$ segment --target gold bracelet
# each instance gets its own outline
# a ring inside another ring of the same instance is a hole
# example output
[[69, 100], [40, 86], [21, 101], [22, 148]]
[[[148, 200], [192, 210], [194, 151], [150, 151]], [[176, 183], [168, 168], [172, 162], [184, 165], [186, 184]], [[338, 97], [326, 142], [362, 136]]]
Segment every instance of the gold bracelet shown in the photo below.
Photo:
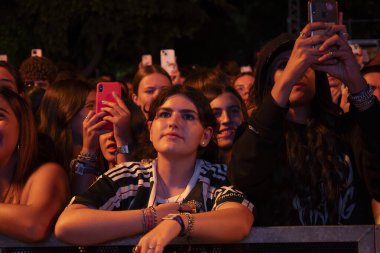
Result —
[[187, 227], [185, 231], [184, 230], [184, 235], [185, 235], [189, 236], [190, 234], [193, 230], [194, 225], [195, 221], [195, 220], [192, 214], [190, 213], [184, 212], [186, 213], [181, 213], [183, 214], [187, 217], [188, 221], [187, 223]]

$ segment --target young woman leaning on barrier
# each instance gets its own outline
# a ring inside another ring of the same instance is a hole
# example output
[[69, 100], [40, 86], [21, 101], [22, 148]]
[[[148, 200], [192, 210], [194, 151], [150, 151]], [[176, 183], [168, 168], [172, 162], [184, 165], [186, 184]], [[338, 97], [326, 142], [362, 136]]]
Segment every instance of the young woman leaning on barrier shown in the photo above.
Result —
[[47, 155], [42, 153], [47, 150], [42, 149], [37, 143], [42, 139], [37, 137], [37, 133], [32, 112], [28, 105], [24, 99], [12, 91], [6, 88], [0, 88], [0, 234], [15, 238], [19, 240], [31, 242], [41, 240], [45, 238], [51, 230], [52, 225], [69, 198], [69, 189], [68, 180], [62, 167], [55, 163], [49, 162], [45, 162]]
[[162, 252], [165, 246], [177, 236], [190, 236], [206, 242], [235, 242], [244, 238], [249, 232], [253, 223], [252, 204], [246, 200], [245, 196], [226, 181], [226, 165], [212, 164], [202, 159], [202, 155], [212, 138], [216, 125], [215, 117], [207, 100], [201, 92], [190, 87], [175, 85], [163, 89], [153, 103], [149, 112], [150, 139], [157, 153], [157, 158], [153, 160], [122, 163], [104, 174], [84, 193], [73, 198], [70, 204], [61, 215], [56, 225], [55, 233], [58, 238], [70, 243], [84, 245], [93, 245], [138, 234], [144, 234], [135, 249], [136, 252]]

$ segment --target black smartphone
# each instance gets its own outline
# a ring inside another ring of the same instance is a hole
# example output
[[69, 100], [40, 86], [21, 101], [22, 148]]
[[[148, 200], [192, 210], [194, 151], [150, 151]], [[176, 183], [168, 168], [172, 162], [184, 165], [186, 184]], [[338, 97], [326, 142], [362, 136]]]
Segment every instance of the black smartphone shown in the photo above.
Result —
[[[337, 24], [338, 22], [338, 4], [336, 0], [309, 0], [308, 3], [308, 17], [309, 23], [319, 22], [323, 22], [331, 24]], [[321, 34], [325, 31], [323, 30], [316, 30], [318, 31], [313, 31], [311, 35], [320, 34]]]

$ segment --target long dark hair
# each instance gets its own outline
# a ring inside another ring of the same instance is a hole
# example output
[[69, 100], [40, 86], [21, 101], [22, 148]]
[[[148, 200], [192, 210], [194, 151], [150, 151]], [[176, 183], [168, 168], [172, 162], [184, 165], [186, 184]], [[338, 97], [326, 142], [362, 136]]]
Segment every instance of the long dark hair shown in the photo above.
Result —
[[6, 202], [8, 202], [15, 198], [19, 198], [23, 187], [29, 177], [35, 169], [37, 164], [38, 151], [37, 140], [37, 132], [32, 112], [26, 101], [16, 93], [9, 89], [0, 87], [0, 96], [8, 103], [16, 118], [19, 125], [18, 141], [18, 145], [13, 152], [17, 152], [17, 163], [11, 182], [11, 188], [6, 197]]
[[[173, 85], [162, 89], [157, 97], [152, 104], [148, 116], [148, 120], [153, 121], [160, 106], [165, 103], [168, 98], [175, 95], [182, 95], [188, 98], [194, 104], [198, 111], [198, 115], [201, 123], [204, 128], [211, 127], [216, 132], [217, 122], [215, 116], [206, 97], [198, 90], [189, 86], [177, 85]], [[198, 151], [198, 158], [204, 159], [210, 162], [214, 162], [217, 161], [217, 150], [212, 143], [216, 143], [215, 141], [211, 141], [206, 147], [199, 146]]]
[[16, 83], [15, 83], [17, 90], [19, 94], [23, 94], [25, 90], [25, 88], [21, 80], [20, 74], [19, 74], [18, 70], [8, 63], [4, 61], [0, 61], [0, 67], [1, 67], [5, 69], [11, 74], [14, 79]]
[[73, 119], [85, 105], [88, 94], [93, 90], [95, 90], [95, 86], [89, 83], [79, 80], [63, 80], [50, 84], [42, 100], [39, 110], [40, 122], [39, 131], [49, 136], [54, 141], [59, 163], [64, 167], [69, 176], [71, 174], [69, 165], [73, 155], [73, 146], [72, 131], [70, 125]]
[[[282, 158], [286, 165], [276, 171], [274, 178], [276, 193], [273, 197], [275, 221], [279, 221], [283, 224], [288, 222], [295, 224], [291, 219], [289, 204], [296, 193], [305, 205], [311, 208], [317, 208], [323, 203], [327, 203], [329, 213], [336, 213], [335, 202], [342, 189], [346, 187], [346, 180], [349, 168], [344, 159], [344, 150], [340, 138], [334, 131], [339, 122], [339, 117], [342, 112], [338, 105], [333, 103], [326, 74], [321, 72], [315, 72], [316, 93], [311, 106], [311, 116], [307, 123], [305, 132], [300, 131], [300, 127], [290, 122], [285, 123], [284, 141], [283, 148], [287, 151]], [[294, 43], [294, 38], [288, 35], [281, 35], [268, 43], [261, 52], [256, 67], [256, 79], [251, 95], [255, 103], [260, 106], [266, 96], [268, 96], [274, 84], [274, 74], [277, 68], [285, 68], [286, 64], [273, 64], [276, 56], [285, 51], [292, 50]], [[334, 219], [333, 214], [329, 219]]]

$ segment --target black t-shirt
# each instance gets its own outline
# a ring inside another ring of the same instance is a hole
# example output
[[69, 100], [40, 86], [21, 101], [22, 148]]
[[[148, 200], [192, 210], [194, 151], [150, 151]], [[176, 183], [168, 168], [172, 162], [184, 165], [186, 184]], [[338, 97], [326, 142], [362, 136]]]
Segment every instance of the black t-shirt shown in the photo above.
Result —
[[[232, 159], [229, 166], [228, 175], [229, 179], [235, 186], [246, 194], [249, 200], [255, 203], [256, 210], [255, 225], [261, 226], [284, 225], [307, 225], [368, 224], [373, 223], [370, 204], [371, 197], [379, 198], [380, 175], [379, 156], [379, 148], [380, 142], [379, 135], [375, 130], [373, 119], [379, 115], [379, 107], [376, 103], [372, 108], [362, 113], [355, 112], [342, 116], [341, 123], [335, 130], [344, 147], [340, 153], [340, 158], [348, 165], [348, 172], [343, 179], [346, 183], [339, 192], [333, 203], [327, 203], [321, 190], [322, 199], [318, 201], [318, 206], [313, 202], [312, 198], [303, 192], [302, 196], [294, 191], [295, 185], [301, 182], [284, 172], [290, 165], [287, 159], [284, 133], [290, 125], [302, 140], [306, 134], [305, 126], [289, 122], [284, 119], [288, 108], [280, 108], [269, 95], [248, 122], [239, 129], [238, 138], [234, 145]], [[373, 179], [377, 178], [377, 185]], [[320, 188], [323, 189], [323, 181]], [[305, 186], [308, 183], [302, 182]], [[380, 125], [377, 120], [376, 124]]]

